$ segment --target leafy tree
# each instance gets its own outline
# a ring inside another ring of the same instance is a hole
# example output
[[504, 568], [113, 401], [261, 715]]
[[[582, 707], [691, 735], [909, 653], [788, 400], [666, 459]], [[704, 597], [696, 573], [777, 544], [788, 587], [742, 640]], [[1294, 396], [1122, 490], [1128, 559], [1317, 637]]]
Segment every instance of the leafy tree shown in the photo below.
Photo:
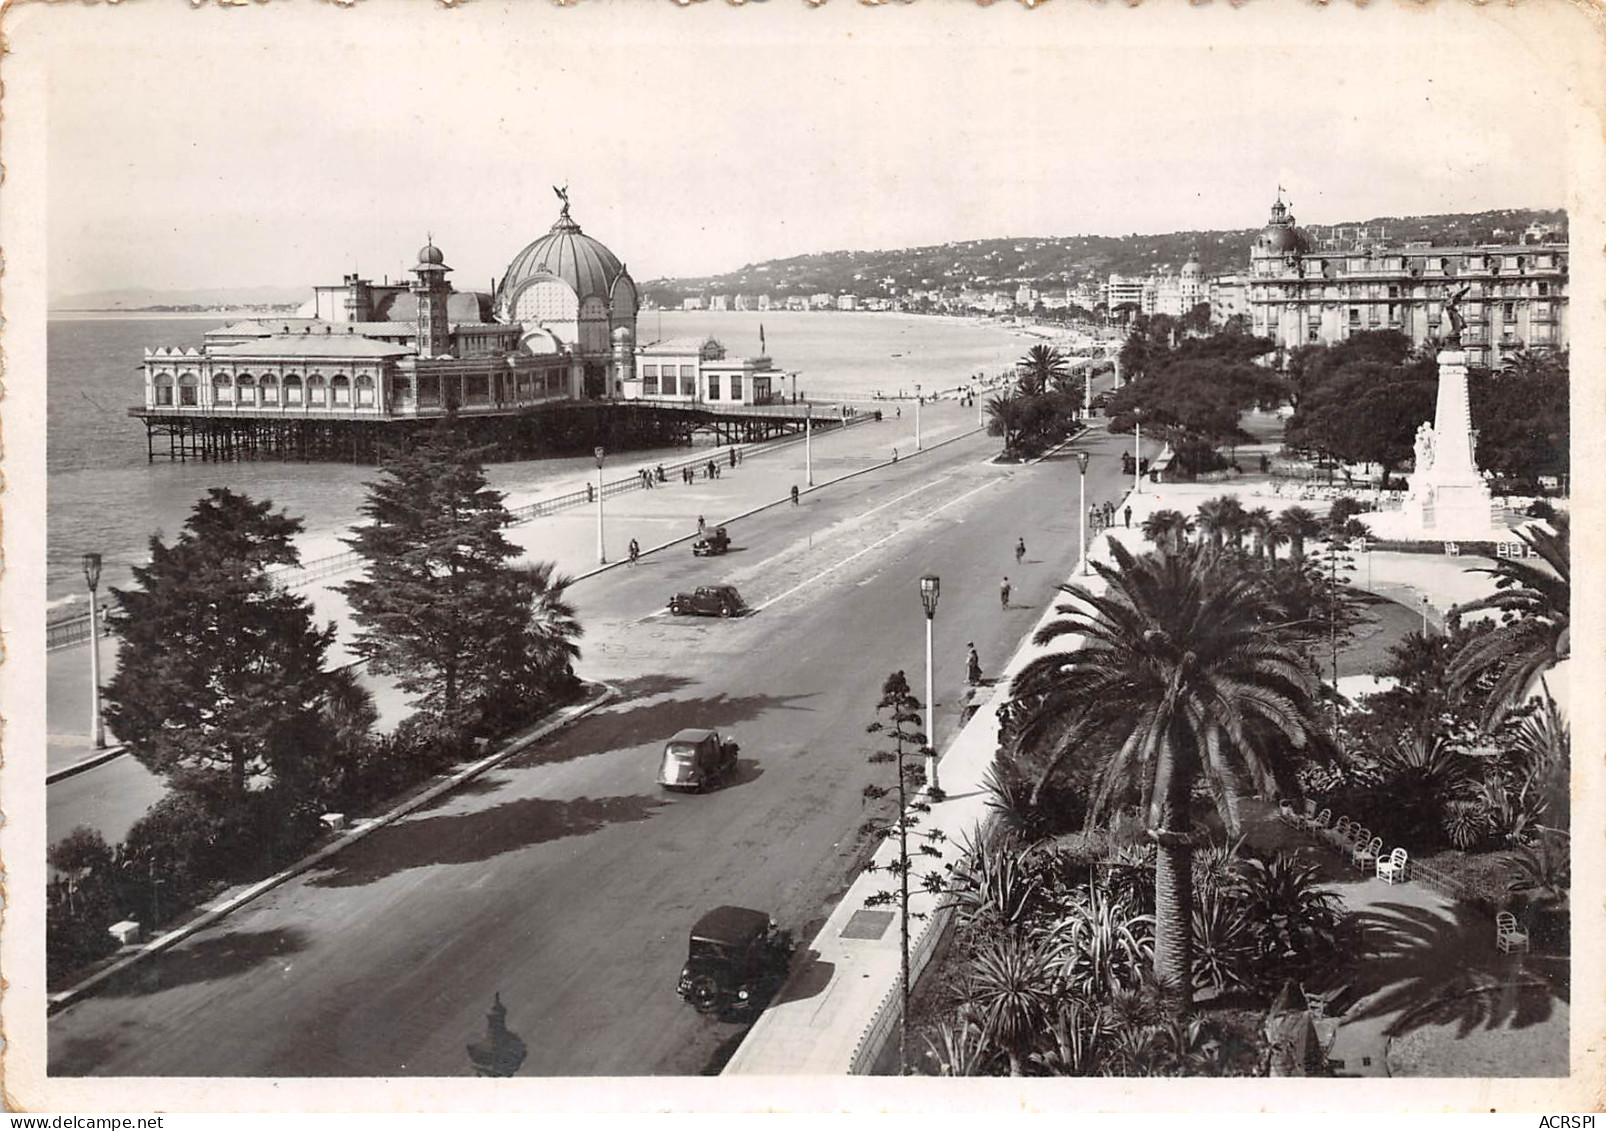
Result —
[[1286, 440], [1291, 445], [1315, 448], [1335, 459], [1347, 462], [1376, 462], [1391, 470], [1413, 455], [1415, 431], [1420, 423], [1433, 417], [1437, 393], [1437, 367], [1430, 357], [1413, 355], [1410, 340], [1395, 330], [1358, 333], [1335, 345], [1300, 347], [1290, 358], [1287, 394], [1296, 407], [1286, 429]]
[[1022, 416], [1021, 409], [1022, 402], [1016, 395], [1005, 393], [990, 398], [985, 405], [988, 421], [988, 435], [1002, 437], [1004, 453], [1011, 453], [1016, 449]]
[[[898, 808], [890, 820], [867, 822], [863, 830], [884, 838], [897, 837], [899, 856], [885, 867], [898, 878], [898, 890], [875, 892], [866, 901], [867, 907], [895, 903], [900, 911], [900, 979], [902, 1007], [900, 1014], [900, 1065], [902, 1074], [908, 1074], [908, 1031], [911, 984], [909, 952], [910, 882], [914, 865], [909, 846], [911, 832], [931, 810], [928, 802], [910, 797], [926, 783], [923, 760], [927, 750], [927, 738], [921, 730], [920, 702], [913, 694], [902, 671], [894, 671], [884, 681], [876, 720], [866, 727], [868, 733], [889, 735], [893, 748], [874, 751], [867, 760], [873, 764], [893, 764], [896, 784], [892, 789], [871, 783], [864, 786], [863, 797], [870, 803], [895, 794]], [[944, 838], [940, 829], [914, 834], [922, 841], [916, 854], [940, 859], [938, 845]], [[942, 891], [945, 878], [934, 871], [920, 876], [922, 886], [929, 891]], [[876, 868], [873, 860], [866, 870]]]
[[1053, 968], [1048, 952], [1041, 946], [1007, 934], [988, 943], [971, 961], [966, 992], [967, 1007], [979, 1018], [983, 1033], [1002, 1047], [1008, 1059], [1010, 1076], [1022, 1076], [1022, 1063], [1035, 1035], [1046, 1027], [1055, 1002]]
[[1524, 701], [1543, 672], [1570, 654], [1570, 520], [1563, 514], [1552, 520], [1552, 530], [1536, 523], [1519, 532], [1518, 537], [1540, 557], [1543, 566], [1521, 559], [1499, 559], [1494, 566], [1475, 569], [1495, 577], [1496, 593], [1458, 608], [1458, 615], [1493, 609], [1502, 615], [1495, 630], [1469, 639], [1452, 661], [1450, 676], [1452, 686], [1459, 694], [1474, 686], [1482, 676], [1492, 677], [1492, 686], [1486, 691], [1484, 721], [1489, 726], [1498, 725], [1515, 707]]
[[1565, 480], [1570, 471], [1570, 386], [1567, 354], [1533, 354], [1520, 350], [1503, 371], [1471, 370], [1468, 387], [1472, 423], [1478, 432], [1476, 459], [1479, 466], [1531, 492], [1537, 492], [1539, 476], [1555, 476]]
[[1225, 495], [1206, 500], [1200, 504], [1197, 510], [1197, 525], [1200, 531], [1209, 537], [1211, 547], [1219, 552], [1227, 541], [1237, 545], [1241, 540], [1246, 521], [1246, 512], [1236, 495]]
[[[465, 447], [449, 418], [427, 440], [387, 461], [361, 509], [368, 520], [345, 541], [366, 560], [365, 576], [342, 585], [359, 630], [353, 646], [377, 671], [392, 675], [416, 705], [450, 727], [469, 731], [484, 721], [476, 712], [502, 695], [520, 690], [533, 658], [528, 646], [520, 647], [532, 626], [532, 604], [541, 590], [518, 579], [508, 562], [519, 553], [502, 532], [512, 521], [500, 493], [487, 486], [479, 449]], [[562, 591], [548, 575], [543, 585]]]
[[314, 755], [320, 741], [322, 712], [336, 684], [323, 665], [335, 628], [315, 626], [310, 601], [275, 587], [267, 567], [299, 563], [293, 540], [302, 522], [227, 489], [213, 488], [197, 505], [171, 548], [153, 536], [150, 563], [133, 568], [136, 588], [112, 591], [116, 601], [108, 620], [123, 642], [118, 672], [106, 688], [106, 719], [143, 764], [178, 788], [206, 793], [222, 804], [239, 804], [254, 783], [271, 786], [296, 778], [298, 760]]
[[1110, 742], [1115, 752], [1103, 761], [1089, 811], [1091, 821], [1133, 795], [1145, 808], [1150, 836], [1157, 844], [1155, 977], [1177, 1008], [1187, 1009], [1192, 987], [1191, 878], [1193, 792], [1204, 785], [1231, 832], [1237, 833], [1236, 797], [1248, 783], [1263, 793], [1295, 792], [1291, 751], [1325, 752], [1325, 735], [1315, 713], [1318, 680], [1299, 650], [1299, 634], [1286, 625], [1252, 573], [1224, 558], [1196, 550], [1137, 558], [1113, 544], [1114, 565], [1094, 564], [1108, 588], [1102, 595], [1076, 585], [1060, 587], [1071, 598], [1033, 639], [1042, 646], [1069, 637], [1081, 641], [1068, 651], [1048, 653], [1025, 667], [1011, 691], [1037, 704], [1026, 730], [1052, 718], [1071, 720], [1058, 733], [1056, 754], [1044, 776], [1091, 742]]

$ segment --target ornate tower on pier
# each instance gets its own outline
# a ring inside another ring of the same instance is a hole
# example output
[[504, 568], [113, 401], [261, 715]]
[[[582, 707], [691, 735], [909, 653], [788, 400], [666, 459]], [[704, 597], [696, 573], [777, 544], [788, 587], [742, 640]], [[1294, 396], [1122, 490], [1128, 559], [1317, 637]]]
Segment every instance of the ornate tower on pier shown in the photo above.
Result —
[[447, 308], [449, 289], [445, 277], [450, 268], [445, 264], [442, 252], [434, 246], [431, 239], [419, 253], [418, 261], [413, 270], [417, 277], [412, 289], [417, 298], [418, 355], [422, 358], [445, 356], [451, 353], [451, 339]]

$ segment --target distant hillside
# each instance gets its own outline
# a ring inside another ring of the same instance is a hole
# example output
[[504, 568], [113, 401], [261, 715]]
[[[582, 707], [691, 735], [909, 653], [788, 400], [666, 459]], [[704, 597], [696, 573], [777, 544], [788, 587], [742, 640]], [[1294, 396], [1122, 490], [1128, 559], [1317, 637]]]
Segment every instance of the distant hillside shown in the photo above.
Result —
[[[723, 275], [655, 280], [643, 285], [644, 297], [663, 306], [679, 306], [682, 298], [717, 293], [771, 294], [853, 293], [860, 296], [887, 296], [908, 290], [944, 287], [1011, 290], [1023, 283], [1042, 289], [1104, 280], [1112, 273], [1131, 275], [1178, 271], [1191, 253], [1197, 253], [1207, 276], [1245, 269], [1251, 243], [1262, 228], [1228, 230], [1190, 231], [1153, 235], [999, 238], [884, 251], [831, 251], [753, 264]], [[1465, 214], [1375, 218], [1318, 229], [1315, 234], [1365, 228], [1372, 239], [1475, 243], [1514, 238], [1533, 222], [1565, 226], [1565, 213], [1558, 210], [1516, 209]]]

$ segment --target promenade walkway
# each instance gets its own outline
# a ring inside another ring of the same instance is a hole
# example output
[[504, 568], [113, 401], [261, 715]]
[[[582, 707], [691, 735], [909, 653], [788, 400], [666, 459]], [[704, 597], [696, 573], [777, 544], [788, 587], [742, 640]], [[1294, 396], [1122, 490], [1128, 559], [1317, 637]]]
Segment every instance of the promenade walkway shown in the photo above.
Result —
[[[815, 488], [888, 464], [895, 448], [904, 460], [915, 455], [915, 415], [911, 404], [899, 416], [891, 403], [883, 406], [884, 420], [818, 433], [807, 446], [800, 438], [747, 447], [738, 466], [730, 467], [728, 449], [707, 449], [707, 457], [720, 463], [719, 479], [698, 478], [688, 486], [671, 473], [668, 483], [604, 499], [604, 532], [609, 565], [597, 565], [596, 507], [584, 505], [510, 527], [507, 537], [531, 559], [553, 561], [560, 572], [581, 579], [626, 563], [628, 542], [635, 537], [645, 555], [695, 536], [700, 515], [710, 527], [787, 499], [792, 485], [807, 493], [807, 447], [811, 447]], [[117, 840], [163, 791], [160, 782], [130, 758], [120, 757], [50, 785], [47, 797], [47, 837], [54, 840], [81, 823], [99, 829], [108, 840]], [[89, 736], [89, 651], [86, 644], [47, 655], [47, 741], [45, 773], [52, 776], [96, 757]], [[963, 406], [955, 399], [925, 404], [920, 417], [922, 446], [937, 444], [979, 429], [979, 406]], [[336, 622], [340, 634], [329, 658], [333, 664], [355, 661], [348, 645], [353, 632], [347, 602], [333, 589], [352, 574], [326, 577], [301, 590], [314, 601], [316, 617]], [[382, 728], [393, 726], [410, 712], [406, 699], [391, 682], [365, 673], [363, 681], [375, 698]], [[116, 667], [116, 640], [102, 641], [102, 681], [109, 680]], [[610, 643], [602, 632], [591, 632], [583, 643], [588, 648], [605, 649]], [[510, 506], [534, 501], [533, 497], [510, 495]], [[627, 453], [617, 459], [624, 469], [634, 468]]]

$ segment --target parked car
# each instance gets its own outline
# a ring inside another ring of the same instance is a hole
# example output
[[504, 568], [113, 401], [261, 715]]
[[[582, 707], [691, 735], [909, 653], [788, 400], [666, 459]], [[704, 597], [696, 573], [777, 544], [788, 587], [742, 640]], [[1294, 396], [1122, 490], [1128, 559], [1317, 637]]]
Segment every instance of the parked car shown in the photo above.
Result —
[[672, 613], [678, 615], [696, 615], [730, 617], [739, 615], [748, 608], [734, 586], [726, 585], [701, 586], [691, 593], [677, 593], [670, 599], [669, 608]]
[[737, 766], [738, 744], [728, 735], [724, 736], [712, 729], [686, 728], [678, 732], [665, 744], [660, 761], [658, 784], [668, 789], [699, 791], [713, 788], [730, 778]]
[[695, 541], [692, 548], [695, 556], [713, 556], [722, 555], [728, 552], [730, 545], [730, 538], [724, 526], [719, 526], [706, 536]]
[[732, 906], [720, 906], [702, 916], [690, 930], [687, 961], [679, 977], [678, 990], [681, 997], [702, 1013], [738, 1013], [760, 1008], [785, 981], [794, 945], [789, 931], [780, 930], [767, 912]]

